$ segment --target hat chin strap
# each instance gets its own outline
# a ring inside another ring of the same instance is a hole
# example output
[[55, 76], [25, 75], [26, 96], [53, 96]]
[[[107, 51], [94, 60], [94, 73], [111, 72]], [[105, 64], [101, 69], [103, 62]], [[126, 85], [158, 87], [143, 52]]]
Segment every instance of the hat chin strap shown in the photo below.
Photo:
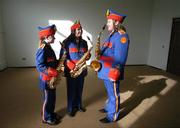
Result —
[[52, 42], [52, 40], [45, 38], [44, 41], [46, 44], [51, 44]]
[[51, 38], [48, 37], [50, 36], [46, 36], [44, 39], [44, 40], [47, 44], [52, 42], [53, 41], [53, 37]]
[[44, 42], [49, 43], [49, 41], [46, 37], [44, 40]]

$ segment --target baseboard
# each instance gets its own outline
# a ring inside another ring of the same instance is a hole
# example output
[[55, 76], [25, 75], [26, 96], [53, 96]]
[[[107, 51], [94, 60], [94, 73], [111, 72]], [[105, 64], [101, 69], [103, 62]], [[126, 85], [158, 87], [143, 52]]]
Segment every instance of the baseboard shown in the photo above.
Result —
[[125, 66], [149, 66], [146, 64], [128, 64]]
[[10, 68], [36, 68], [36, 66], [23, 66], [21, 67], [7, 67]]
[[[0, 61], [0, 71], [5, 69], [8, 68], [36, 68], [36, 66], [31, 66], [17, 67], [7, 67], [5, 64], [3, 67]], [[146, 66], [156, 69], [164, 71], [167, 71], [150, 65], [144, 64], [128, 64], [125, 66], [129, 66], [127, 67], [132, 66]], [[89, 64], [88, 67], [90, 66]]]
[[3, 61], [1, 61], [0, 64], [0, 71], [5, 70], [3, 69], [7, 68], [7, 64], [5, 60]]
[[125, 66], [146, 66], [159, 70], [165, 71], [166, 73], [166, 70], [161, 69], [150, 65], [144, 64], [130, 64]]
[[155, 69], [160, 70], [167, 72], [166, 70], [162, 69], [149, 65], [146, 66], [148, 66]]

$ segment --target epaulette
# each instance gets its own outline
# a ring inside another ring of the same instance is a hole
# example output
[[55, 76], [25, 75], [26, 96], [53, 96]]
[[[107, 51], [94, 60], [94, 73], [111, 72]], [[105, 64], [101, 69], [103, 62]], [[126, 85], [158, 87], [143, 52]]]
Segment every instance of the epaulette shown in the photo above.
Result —
[[43, 44], [40, 45], [39, 48], [43, 49], [45, 46], [44, 42]]
[[122, 36], [122, 34], [126, 34], [126, 32], [125, 31], [121, 29], [122, 30], [118, 30], [118, 31]]

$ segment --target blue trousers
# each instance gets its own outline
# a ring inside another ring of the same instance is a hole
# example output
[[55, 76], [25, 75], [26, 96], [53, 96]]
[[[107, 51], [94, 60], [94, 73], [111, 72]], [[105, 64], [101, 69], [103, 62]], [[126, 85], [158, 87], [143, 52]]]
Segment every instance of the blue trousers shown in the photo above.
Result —
[[42, 115], [42, 120], [43, 120], [45, 121], [50, 119], [50, 120], [54, 118], [55, 114], [54, 112], [56, 99], [56, 89], [49, 89], [47, 84], [48, 83], [42, 80], [40, 80], [40, 88], [42, 92], [43, 96], [43, 100]]
[[105, 105], [104, 109], [107, 111], [107, 115], [106, 116], [109, 121], [116, 121], [117, 117], [118, 118], [120, 111], [120, 91], [119, 89], [120, 85], [120, 81], [114, 82], [113, 82], [109, 80], [104, 80], [104, 84], [107, 92], [108, 98]]
[[66, 78], [67, 86], [67, 110], [68, 112], [72, 112], [72, 110], [76, 108], [79, 109], [81, 106], [82, 108], [82, 96], [84, 81], [84, 76], [80, 76], [82, 75], [78, 76], [77, 78], [73, 78], [69, 76], [69, 77]]

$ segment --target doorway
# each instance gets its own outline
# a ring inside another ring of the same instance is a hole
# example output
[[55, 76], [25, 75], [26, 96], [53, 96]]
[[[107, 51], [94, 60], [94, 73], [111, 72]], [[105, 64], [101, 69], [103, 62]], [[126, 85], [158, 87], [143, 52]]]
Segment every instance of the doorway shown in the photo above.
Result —
[[171, 35], [170, 45], [169, 52], [168, 61], [167, 68], [167, 72], [171, 72], [169, 73], [175, 74], [180, 76], [180, 60], [178, 56], [180, 56], [180, 18], [173, 18], [172, 28]]

